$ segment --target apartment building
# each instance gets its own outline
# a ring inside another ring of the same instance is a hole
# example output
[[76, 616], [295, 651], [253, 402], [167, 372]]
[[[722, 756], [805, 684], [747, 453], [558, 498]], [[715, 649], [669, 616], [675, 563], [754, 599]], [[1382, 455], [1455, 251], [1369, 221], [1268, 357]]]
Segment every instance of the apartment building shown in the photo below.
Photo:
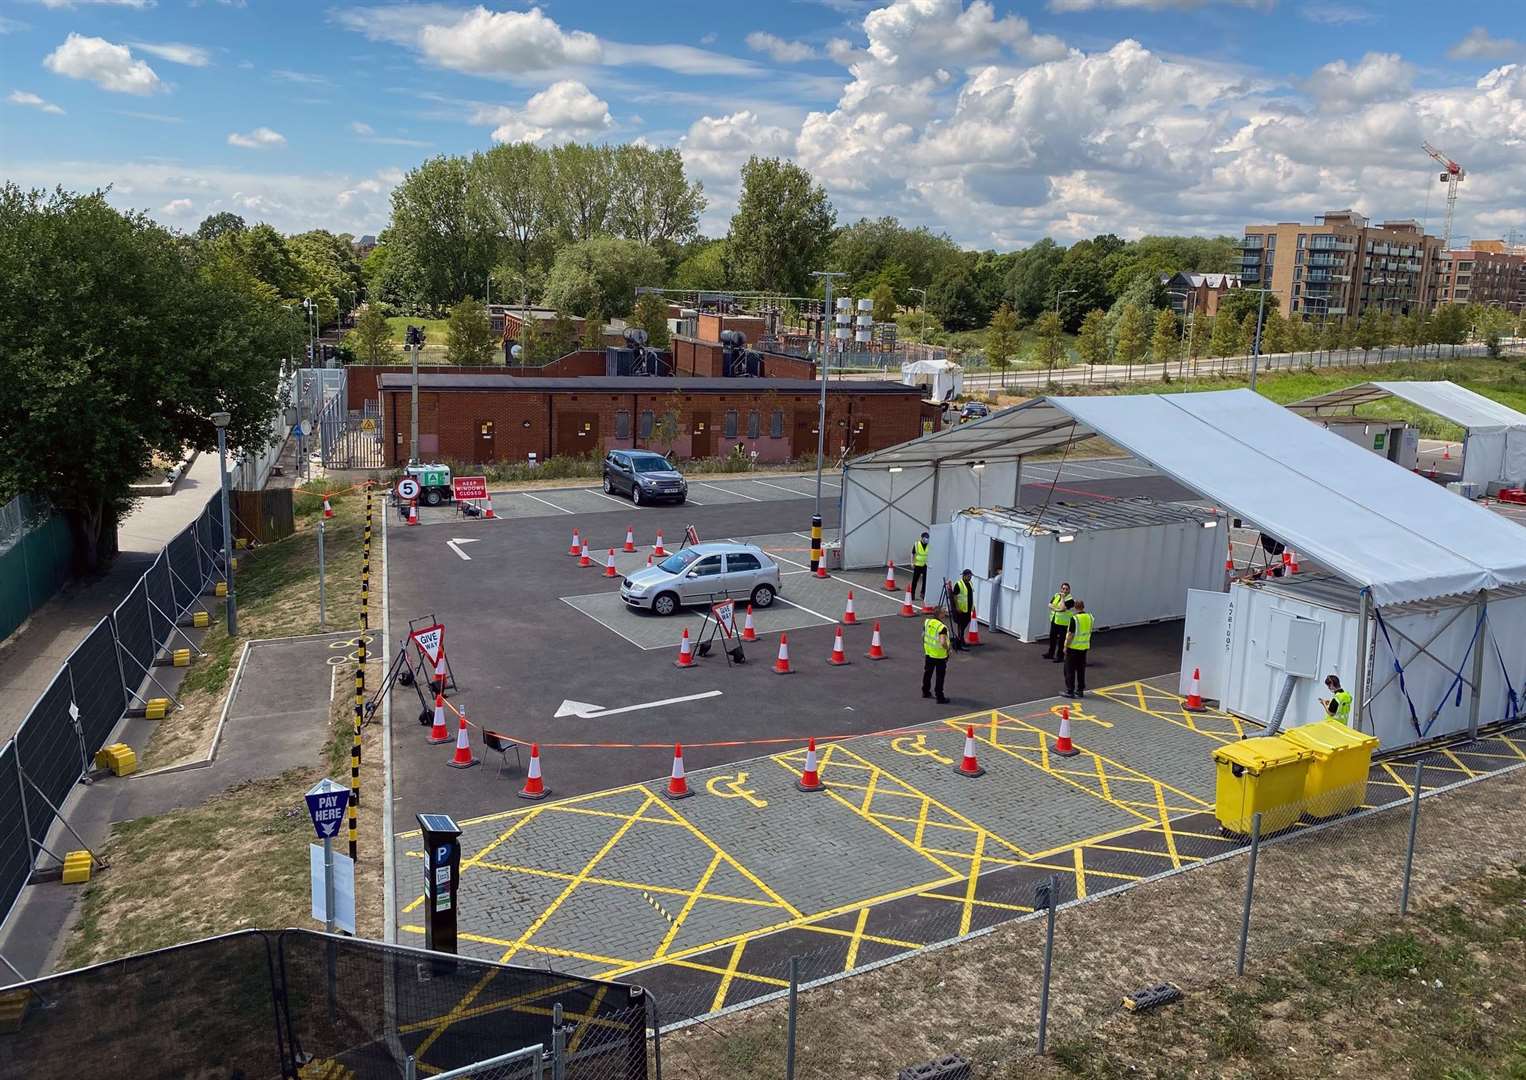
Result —
[[1499, 306], [1518, 313], [1526, 309], [1526, 247], [1508, 244], [1502, 240], [1481, 240], [1472, 242], [1469, 248], [1443, 253], [1438, 264], [1438, 303], [1470, 303]]
[[1348, 209], [1320, 215], [1314, 224], [1288, 223], [1246, 226], [1241, 244], [1241, 282], [1246, 289], [1268, 289], [1280, 299], [1281, 310], [1290, 315], [1359, 317], [1369, 306], [1404, 315], [1417, 306], [1428, 308], [1436, 302], [1441, 241], [1425, 234], [1418, 222], [1407, 220], [1372, 224], [1365, 216]]

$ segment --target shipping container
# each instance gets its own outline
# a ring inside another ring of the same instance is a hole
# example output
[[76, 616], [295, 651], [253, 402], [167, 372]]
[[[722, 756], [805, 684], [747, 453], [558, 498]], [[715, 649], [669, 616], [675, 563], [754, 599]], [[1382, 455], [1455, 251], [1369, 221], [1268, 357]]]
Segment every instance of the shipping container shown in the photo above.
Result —
[[1419, 432], [1405, 421], [1362, 418], [1342, 418], [1322, 416], [1310, 416], [1310, 421], [1406, 469], [1415, 469], [1419, 462]]

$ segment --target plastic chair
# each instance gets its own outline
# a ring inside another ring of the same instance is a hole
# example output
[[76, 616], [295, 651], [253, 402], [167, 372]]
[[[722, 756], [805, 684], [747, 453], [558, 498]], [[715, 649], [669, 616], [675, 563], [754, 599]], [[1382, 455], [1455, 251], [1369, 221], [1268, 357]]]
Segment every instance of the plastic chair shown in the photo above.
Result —
[[500, 757], [499, 776], [506, 766], [508, 756], [511, 751], [516, 758], [516, 762], [522, 772], [523, 766], [519, 743], [504, 735], [493, 731], [484, 729], [482, 733], [482, 742], [487, 749], [498, 753]]

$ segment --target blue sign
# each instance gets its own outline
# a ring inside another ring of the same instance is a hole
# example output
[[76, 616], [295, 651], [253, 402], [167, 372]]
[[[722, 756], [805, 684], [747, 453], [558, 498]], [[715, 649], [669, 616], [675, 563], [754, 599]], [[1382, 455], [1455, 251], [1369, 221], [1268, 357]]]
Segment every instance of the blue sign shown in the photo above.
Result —
[[305, 794], [305, 800], [317, 837], [323, 840], [337, 836], [345, 817], [349, 794], [347, 789], [330, 779], [324, 778]]

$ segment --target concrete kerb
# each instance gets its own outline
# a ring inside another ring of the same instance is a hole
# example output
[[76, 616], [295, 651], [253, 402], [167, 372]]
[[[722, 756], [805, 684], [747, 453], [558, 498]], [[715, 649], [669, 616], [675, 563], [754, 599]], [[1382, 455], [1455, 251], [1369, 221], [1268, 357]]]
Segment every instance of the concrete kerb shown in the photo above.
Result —
[[[1045, 911], [1039, 910], [912, 950], [908, 950], [846, 971], [832, 973], [798, 985], [801, 991], [829, 985], [844, 979], [868, 973], [927, 953], [934, 952], [986, 936], [1000, 929], [1045, 917]], [[1134, 881], [1128, 882], [1056, 905], [1057, 912], [1094, 903], [1135, 889], [1230, 860], [1249, 856], [1249, 842], [1240, 847]], [[1352, 823], [1410, 804], [1411, 800], [1406, 797], [1340, 817], [1318, 822], [1303, 829], [1291, 830], [1261, 842], [1268, 847]], [[658, 1034], [674, 1032], [787, 997], [790, 991], [783, 989], [739, 1002], [703, 1016], [687, 1018], [659, 1028]], [[1509, 775], [1526, 767], [1523, 761], [1495, 771], [1465, 778], [1421, 793], [1422, 800], [1450, 793], [1477, 783]], [[634, 979], [643, 971], [662, 966], [660, 961], [631, 971], [624, 977]]]

